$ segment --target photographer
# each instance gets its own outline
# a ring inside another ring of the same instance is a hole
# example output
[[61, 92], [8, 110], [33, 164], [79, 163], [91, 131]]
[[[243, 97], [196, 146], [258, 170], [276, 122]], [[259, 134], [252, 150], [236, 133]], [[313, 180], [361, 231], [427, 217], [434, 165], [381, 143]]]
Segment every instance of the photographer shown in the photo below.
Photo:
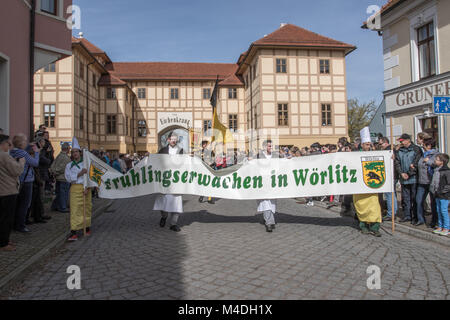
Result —
[[25, 159], [23, 158], [16, 160], [9, 155], [9, 151], [11, 144], [9, 141], [9, 136], [0, 134], [0, 181], [2, 181], [0, 189], [0, 251], [15, 251], [15, 246], [10, 243], [9, 238], [14, 217], [17, 196], [19, 192], [18, 178], [23, 172], [25, 163]]
[[17, 198], [17, 204], [15, 214], [14, 229], [19, 232], [27, 233], [31, 231], [25, 226], [26, 215], [31, 204], [32, 197], [33, 183], [35, 178], [33, 168], [39, 167], [39, 156], [40, 148], [34, 143], [30, 144], [35, 154], [33, 158], [29, 153], [24, 150], [27, 146], [27, 137], [23, 134], [19, 134], [14, 137], [12, 142], [14, 147], [10, 152], [11, 156], [16, 159], [25, 159], [25, 163], [24, 170], [20, 177], [20, 181], [19, 194]]

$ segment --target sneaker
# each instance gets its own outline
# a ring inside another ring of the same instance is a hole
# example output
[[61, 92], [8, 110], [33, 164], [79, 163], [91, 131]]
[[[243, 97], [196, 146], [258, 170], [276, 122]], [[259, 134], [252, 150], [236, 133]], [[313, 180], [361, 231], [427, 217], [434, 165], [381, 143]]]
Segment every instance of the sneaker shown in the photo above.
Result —
[[91, 234], [91, 230], [86, 230], [86, 236], [90, 236]]
[[73, 234], [66, 240], [69, 242], [73, 242], [78, 240], [78, 236], [77, 234]]
[[442, 228], [437, 228], [432, 231], [434, 234], [439, 234], [443, 231]]
[[439, 234], [439, 235], [444, 236], [448, 236], [450, 233], [448, 229], [443, 229]]
[[313, 201], [309, 201], [307, 204], [307, 206], [314, 206], [314, 202]]
[[170, 228], [170, 230], [177, 232], [180, 232], [181, 230], [181, 228], [180, 227], [176, 225], [172, 225]]

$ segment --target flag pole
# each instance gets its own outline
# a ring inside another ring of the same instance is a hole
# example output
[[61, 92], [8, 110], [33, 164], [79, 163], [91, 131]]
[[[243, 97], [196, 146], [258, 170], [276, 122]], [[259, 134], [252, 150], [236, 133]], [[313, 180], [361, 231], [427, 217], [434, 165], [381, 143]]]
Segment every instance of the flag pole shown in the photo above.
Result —
[[[85, 194], [87, 189], [88, 191], [87, 184], [87, 172], [84, 176], [83, 187], [83, 228], [84, 236], [86, 236], [86, 194]], [[87, 170], [87, 151], [85, 148], [83, 151], [83, 168]]]
[[[395, 191], [396, 193], [395, 186], [395, 173], [394, 175], [395, 168], [393, 167], [392, 169], [394, 170], [392, 173], [393, 179], [393, 183], [392, 181], [393, 187], [391, 197], [391, 201], [392, 219], [392, 232], [394, 235], [395, 229]], [[393, 145], [394, 145], [393, 136], [393, 119], [391, 115], [390, 120], [390, 132], [391, 146], [392, 156], [394, 156]], [[393, 159], [390, 160], [393, 161]]]

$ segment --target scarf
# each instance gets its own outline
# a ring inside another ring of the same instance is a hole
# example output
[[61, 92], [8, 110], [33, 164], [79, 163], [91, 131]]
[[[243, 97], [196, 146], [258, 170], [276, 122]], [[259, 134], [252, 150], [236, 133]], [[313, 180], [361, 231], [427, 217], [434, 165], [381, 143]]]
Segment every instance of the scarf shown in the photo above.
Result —
[[72, 161], [71, 167], [72, 169], [75, 165], [78, 169], [81, 169], [79, 165], [82, 161], [83, 163], [83, 158], [79, 158], [81, 159], [77, 162], [75, 161], [76, 160]]

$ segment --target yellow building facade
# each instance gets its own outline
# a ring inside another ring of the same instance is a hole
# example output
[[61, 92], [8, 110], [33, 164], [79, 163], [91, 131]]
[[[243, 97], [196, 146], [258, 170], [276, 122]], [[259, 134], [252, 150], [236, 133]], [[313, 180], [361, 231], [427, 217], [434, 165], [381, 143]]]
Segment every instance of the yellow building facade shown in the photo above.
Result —
[[283, 24], [276, 31], [252, 43], [235, 64], [227, 63], [116, 62], [111, 61], [106, 53], [84, 38], [72, 38], [73, 55], [37, 72], [35, 78], [35, 123], [41, 123], [47, 126], [53, 144], [57, 149], [63, 141], [71, 141], [72, 136], [76, 136], [83, 147], [118, 153], [132, 153], [157, 152], [165, 143], [168, 132], [176, 131], [180, 137], [180, 143], [184, 149], [199, 148], [201, 140], [211, 140], [213, 115], [210, 100], [217, 79], [218, 85], [217, 109], [221, 122], [231, 130], [234, 140], [226, 144], [227, 150], [257, 150], [265, 139], [271, 138], [277, 146], [308, 146], [315, 142], [326, 143], [336, 143], [339, 137], [347, 136], [347, 103], [345, 58], [355, 47], [317, 34], [290, 24]]

